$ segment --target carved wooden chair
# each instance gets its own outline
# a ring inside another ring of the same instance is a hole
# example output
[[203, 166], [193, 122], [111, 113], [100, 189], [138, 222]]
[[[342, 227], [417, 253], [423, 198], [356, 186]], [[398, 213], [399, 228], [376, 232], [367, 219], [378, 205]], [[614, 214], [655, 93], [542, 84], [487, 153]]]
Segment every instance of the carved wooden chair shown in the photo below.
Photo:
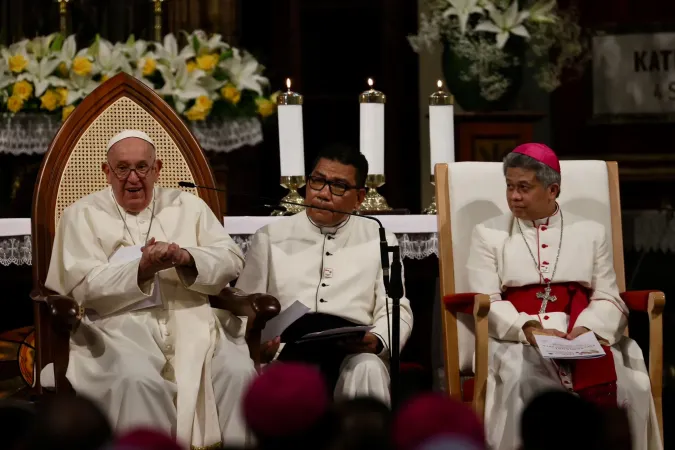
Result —
[[[479, 223], [509, 211], [505, 194], [506, 187], [501, 163], [481, 162], [461, 162], [449, 164], [437, 164], [435, 168], [435, 185], [438, 213], [441, 294], [446, 386], [449, 395], [471, 404], [480, 416], [484, 416], [488, 362], [488, 336], [487, 317], [491, 303], [487, 294], [469, 292], [466, 269], [472, 230]], [[636, 291], [626, 292], [620, 203], [618, 166], [616, 162], [592, 161], [561, 161], [562, 187], [558, 203], [564, 208], [575, 214], [603, 224], [611, 238], [614, 266], [621, 295], [630, 310], [648, 313], [650, 329], [649, 375], [662, 439], [663, 435], [662, 406], [663, 334], [662, 314], [665, 304], [664, 293], [656, 291]]]
[[[148, 133], [156, 144], [157, 154], [164, 164], [158, 184], [165, 187], [178, 187], [178, 181], [186, 181], [205, 186], [215, 186], [214, 177], [207, 160], [198, 143], [180, 118], [153, 90], [129, 75], [120, 74], [107, 81], [85, 98], [59, 130], [43, 160], [34, 191], [32, 218], [32, 263], [34, 287], [31, 295], [33, 299], [36, 333], [36, 380], [47, 365], [53, 363], [54, 382], [56, 391], [67, 391], [72, 389], [65, 376], [68, 363], [70, 335], [79, 323], [79, 308], [73, 299], [48, 292], [44, 286], [49, 266], [55, 230], [65, 208], [84, 196], [104, 188], [107, 184], [100, 167], [105, 158], [105, 146], [110, 138], [123, 129], [139, 129]], [[251, 356], [258, 368], [260, 363], [260, 335], [266, 321], [278, 314], [280, 307], [277, 300], [267, 295], [257, 294], [247, 295], [227, 287], [217, 296], [210, 297], [212, 307], [228, 310], [239, 316], [248, 316], [247, 339]], [[203, 199], [218, 217], [223, 218], [219, 197], [215, 191], [201, 189], [185, 189]], [[36, 381], [36, 392], [43, 393], [43, 385]]]

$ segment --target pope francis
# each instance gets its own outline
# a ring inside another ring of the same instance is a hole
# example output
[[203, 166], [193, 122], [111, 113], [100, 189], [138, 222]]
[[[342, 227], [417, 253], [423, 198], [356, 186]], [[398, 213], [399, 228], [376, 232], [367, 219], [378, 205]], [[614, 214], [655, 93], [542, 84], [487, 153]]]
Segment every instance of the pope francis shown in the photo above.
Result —
[[[620, 297], [605, 228], [598, 223], [576, 216], [560, 207], [556, 201], [561, 189], [560, 164], [554, 152], [543, 144], [525, 144], [518, 147], [504, 159], [507, 201], [511, 212], [478, 225], [474, 230], [467, 265], [470, 291], [490, 294], [491, 302], [488, 324], [490, 338], [486, 409], [486, 428], [490, 447], [500, 450], [512, 450], [519, 447], [519, 420], [524, 406], [540, 392], [551, 389], [564, 389], [600, 406], [625, 407], [629, 415], [635, 449], [662, 449], [649, 378], [641, 351], [635, 342], [623, 336], [629, 311]], [[602, 358], [570, 361], [544, 360], [536, 348], [535, 332], [572, 339], [586, 332], [594, 332], [606, 353]], [[571, 428], [564, 432], [574, 432], [574, 417], [551, 417], [551, 433], [556, 434], [556, 423], [568, 422]]]
[[[373, 396], [386, 403], [390, 402], [387, 357], [389, 346], [391, 300], [385, 294], [380, 256], [378, 226], [371, 220], [314, 209], [307, 210], [263, 227], [254, 235], [250, 249], [247, 253], [245, 267], [237, 282], [237, 288], [249, 293], [256, 292], [266, 293], [278, 298], [283, 312], [297, 300], [306, 306], [314, 316], [343, 319], [352, 324], [374, 326], [361, 341], [339, 348], [319, 346], [322, 370], [334, 388], [335, 397]], [[351, 212], [359, 208], [365, 196], [364, 184], [368, 170], [368, 163], [364, 155], [348, 147], [337, 145], [323, 150], [317, 158], [308, 180], [305, 203], [334, 210]], [[400, 315], [401, 319], [400, 340], [402, 348], [411, 332], [413, 320], [409, 302], [405, 297], [401, 299]], [[281, 343], [277, 340], [265, 343], [270, 350], [270, 357], [275, 354]], [[386, 237], [390, 245], [396, 245], [396, 237], [391, 233]], [[278, 356], [282, 359], [285, 349]]]
[[192, 194], [156, 186], [162, 163], [149, 136], [142, 131], [126, 130], [113, 137], [107, 145], [107, 160], [102, 166], [110, 187], [79, 200], [65, 210], [57, 228], [46, 287], [61, 294], [71, 296], [86, 310], [81, 324], [72, 337], [67, 377], [77, 392], [95, 399], [107, 412], [117, 431], [139, 426], [148, 426], [169, 431], [183, 444], [201, 447], [225, 444], [241, 445], [246, 443], [247, 434], [240, 409], [240, 398], [255, 372], [244, 338], [245, 324], [227, 311], [218, 311], [217, 318], [209, 303], [208, 296], [217, 294], [238, 275], [243, 265], [242, 253], [204, 202]]

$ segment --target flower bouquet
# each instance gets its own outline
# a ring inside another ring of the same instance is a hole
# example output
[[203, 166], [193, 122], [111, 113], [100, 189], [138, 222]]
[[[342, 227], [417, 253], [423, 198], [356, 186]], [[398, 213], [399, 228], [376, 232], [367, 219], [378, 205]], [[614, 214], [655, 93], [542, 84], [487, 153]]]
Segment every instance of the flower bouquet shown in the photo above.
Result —
[[218, 34], [210, 36], [199, 30], [186, 35], [187, 44], [180, 48], [174, 34], [167, 34], [162, 43], [135, 40], [133, 36], [123, 43], [112, 43], [99, 37], [87, 48], [77, 49], [74, 35], [67, 37], [57, 33], [15, 43], [7, 47], [0, 47], [0, 113], [16, 114], [25, 111], [60, 114], [64, 121], [79, 102], [107, 79], [120, 72], [128, 73], [152, 88], [188, 121], [203, 121], [210, 117], [268, 117], [276, 111], [276, 95], [268, 92], [268, 79], [262, 75], [264, 69], [252, 55], [225, 43]]
[[409, 41], [416, 53], [429, 49], [440, 43], [443, 47], [443, 67], [446, 83], [460, 105], [465, 109], [501, 109], [508, 108], [517, 95], [522, 79], [523, 66], [527, 65], [534, 68], [534, 77], [538, 85], [546, 91], [553, 91], [560, 85], [563, 74], [581, 73], [589, 57], [589, 40], [579, 25], [576, 9], [561, 10], [554, 0], [425, 0], [426, 12], [421, 15], [418, 34], [409, 37]]

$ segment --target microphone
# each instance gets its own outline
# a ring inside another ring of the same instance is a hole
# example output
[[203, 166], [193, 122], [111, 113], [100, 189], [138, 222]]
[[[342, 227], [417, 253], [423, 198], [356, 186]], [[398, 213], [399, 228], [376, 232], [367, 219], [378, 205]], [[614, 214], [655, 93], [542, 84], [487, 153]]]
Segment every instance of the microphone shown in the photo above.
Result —
[[[318, 206], [285, 201], [263, 197], [254, 197], [258, 199], [273, 202], [264, 206], [273, 209], [282, 210], [278, 204], [285, 204], [363, 218], [375, 221], [379, 227], [379, 239], [381, 263], [383, 274], [383, 281], [387, 297], [391, 298], [393, 310], [391, 314], [393, 326], [389, 325], [389, 302], [385, 301], [387, 311], [388, 329], [390, 344], [389, 348], [390, 364], [390, 384], [392, 408], [398, 407], [399, 395], [400, 347], [400, 301], [404, 292], [401, 274], [400, 250], [399, 246], [389, 246], [386, 236], [386, 231], [380, 220], [375, 217]], [[191, 182], [179, 181], [178, 186], [186, 188], [199, 188], [223, 192], [227, 190], [214, 187], [197, 185]], [[396, 269], [391, 276], [394, 282], [390, 281], [389, 251], [393, 252], [393, 264]]]

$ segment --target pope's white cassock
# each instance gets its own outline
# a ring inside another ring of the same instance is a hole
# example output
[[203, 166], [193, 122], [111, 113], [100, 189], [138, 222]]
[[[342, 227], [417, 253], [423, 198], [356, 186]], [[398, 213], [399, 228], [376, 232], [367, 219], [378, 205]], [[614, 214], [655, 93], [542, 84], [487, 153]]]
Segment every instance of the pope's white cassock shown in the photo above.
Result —
[[[589, 361], [608, 361], [610, 372], [612, 356], [615, 373], [617, 403], [628, 410], [635, 450], [662, 448], [648, 374], [640, 348], [636, 343], [623, 335], [627, 320], [627, 309], [619, 295], [611, 254], [604, 227], [598, 223], [587, 220], [559, 209], [553, 216], [535, 222], [516, 219], [509, 213], [478, 225], [474, 230], [467, 266], [471, 291], [491, 295], [491, 307], [488, 319], [490, 335], [486, 409], [486, 428], [489, 444], [495, 449], [511, 450], [518, 448], [520, 441], [519, 421], [523, 408], [536, 395], [546, 389], [575, 389], [582, 379], [579, 366], [568, 366], [543, 359], [537, 349], [528, 344], [521, 327], [527, 322], [535, 319], [545, 328], [568, 332], [570, 317], [569, 311], [558, 311], [567, 300], [584, 292], [584, 299], [573, 326], [584, 326], [608, 342], [611, 347], [611, 356]], [[527, 287], [542, 291], [547, 277], [551, 277], [552, 288], [558, 286], [557, 300], [547, 305], [547, 312], [538, 315], [541, 302]], [[559, 432], [574, 432], [573, 420], [566, 431], [556, 426], [556, 417], [551, 417], [551, 440]], [[516, 300], [532, 303], [529, 314], [516, 306]], [[527, 298], [518, 298], [518, 292], [527, 292]], [[562, 245], [555, 269], [562, 230]], [[597, 373], [584, 373], [585, 378], [593, 378]]]
[[[352, 216], [335, 227], [320, 227], [314, 224], [304, 211], [290, 217], [285, 217], [260, 229], [254, 236], [246, 258], [245, 266], [236, 287], [250, 293], [259, 292], [270, 294], [280, 301], [282, 312], [298, 299], [313, 312], [335, 315], [356, 323], [375, 326], [371, 332], [382, 340], [385, 350], [379, 355], [365, 353], [346, 356], [340, 368], [340, 374], [335, 390], [335, 397], [373, 396], [390, 403], [387, 357], [389, 346], [387, 306], [380, 255], [378, 225], [370, 220]], [[401, 319], [400, 340], [402, 349], [411, 332], [413, 321], [409, 301], [404, 296], [401, 300], [400, 315]], [[397, 245], [396, 237], [389, 232], [387, 238], [390, 245]], [[389, 312], [393, 308], [389, 299]]]
[[[243, 265], [242, 253], [204, 202], [194, 195], [177, 190], [155, 187], [153, 198], [148, 207], [137, 215], [128, 214], [119, 207], [110, 187], [81, 199], [65, 210], [57, 229], [46, 287], [59, 293], [72, 296], [87, 311], [79, 327], [72, 337], [67, 377], [77, 392], [95, 399], [106, 411], [117, 431], [144, 425], [163, 429], [176, 435], [181, 443], [205, 447], [222, 441], [231, 444], [245, 444], [247, 435], [240, 407], [240, 398], [247, 384], [256, 375], [245, 341], [245, 320], [210, 307], [208, 296], [217, 294], [238, 275]], [[137, 278], [141, 247], [149, 236], [168, 243], [174, 242], [192, 254], [197, 272], [173, 268], [159, 272], [153, 280], [139, 286]]]

